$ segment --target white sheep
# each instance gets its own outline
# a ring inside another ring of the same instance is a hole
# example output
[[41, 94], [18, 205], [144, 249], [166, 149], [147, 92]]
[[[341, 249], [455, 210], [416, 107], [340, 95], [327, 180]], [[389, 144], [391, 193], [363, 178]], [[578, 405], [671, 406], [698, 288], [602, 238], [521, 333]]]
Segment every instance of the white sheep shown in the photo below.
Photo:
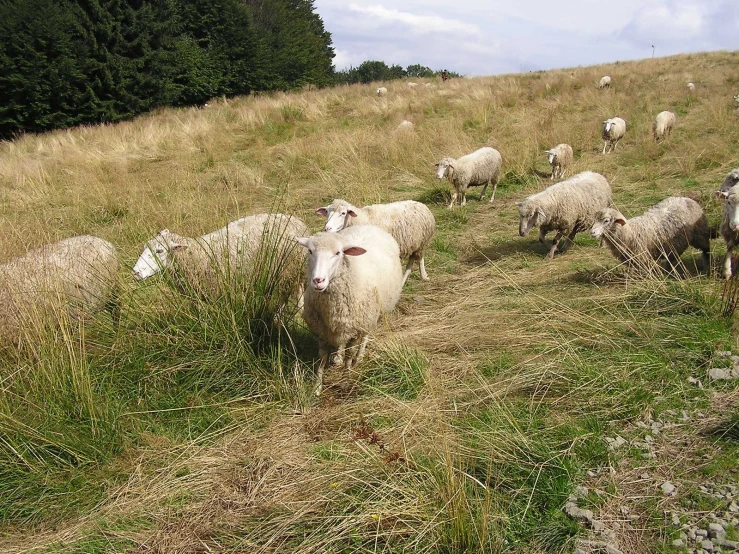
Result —
[[611, 77], [606, 75], [601, 78], [599, 82], [598, 87], [599, 89], [604, 88], [609, 88], [611, 85]]
[[736, 104], [739, 104], [739, 94], [738, 94], [734, 96], [734, 100]]
[[418, 86], [418, 83], [414, 82], [408, 82], [407, 85], [409, 88], [413, 88]]
[[706, 268], [710, 268], [710, 233], [706, 218], [700, 205], [695, 201], [686, 197], [668, 197], [650, 208], [643, 214], [628, 220], [615, 208], [607, 208], [599, 211], [592, 226], [591, 235], [596, 238], [601, 238], [614, 256], [629, 265], [645, 267], [649, 261], [664, 258], [673, 266], [689, 245], [701, 250]]
[[[597, 212], [610, 206], [612, 201], [612, 190], [605, 177], [597, 173], [586, 171], [551, 186], [539, 193], [530, 196], [520, 202], [516, 202], [519, 213], [519, 233], [522, 237], [527, 235], [533, 227], [539, 227], [539, 241], [546, 246], [545, 235], [556, 229], [557, 233], [547, 255], [551, 259], [557, 251], [564, 252], [577, 233], [590, 229]], [[563, 244], [559, 245], [560, 240], [564, 237]]]
[[607, 153], [607, 146], [608, 148], [608, 152], [615, 150], [618, 143], [625, 134], [626, 128], [626, 121], [619, 117], [616, 117], [603, 121], [602, 134], [602, 138], [604, 141], [603, 155]]
[[498, 151], [490, 147], [483, 147], [471, 153], [456, 159], [448, 157], [443, 158], [436, 166], [438, 179], [447, 178], [453, 187], [452, 195], [449, 209], [453, 208], [458, 196], [460, 197], [460, 205], [466, 205], [466, 189], [471, 186], [483, 186], [480, 198], [482, 202], [489, 183], [493, 183], [493, 191], [489, 202], [493, 202], [500, 177], [502, 158]]
[[686, 86], [690, 93], [691, 92], [695, 92], [696, 88], [695, 84], [692, 82], [688, 82]]
[[571, 146], [562, 142], [550, 150], [544, 151], [548, 156], [548, 160], [552, 168], [551, 180], [564, 177], [567, 170], [572, 163], [573, 159], [573, 150]]
[[132, 271], [134, 279], [143, 280], [164, 269], [169, 271], [177, 285], [183, 290], [191, 290], [206, 298], [214, 298], [223, 292], [224, 285], [249, 269], [258, 256], [274, 257], [274, 269], [280, 269], [282, 277], [289, 279], [291, 274], [297, 275], [304, 260], [303, 251], [294, 247], [292, 237], [309, 232], [307, 226], [298, 218], [281, 214], [258, 214], [233, 221], [222, 228], [197, 238], [184, 237], [165, 229], [147, 242]]
[[376, 91], [377, 96], [383, 96], [387, 94], [387, 92], [388, 92], [386, 87], [378, 87]]
[[404, 120], [397, 126], [396, 131], [401, 132], [409, 132], [413, 131], [414, 127], [414, 125], [411, 121], [407, 120]]
[[430, 209], [423, 203], [411, 200], [372, 205], [359, 208], [341, 199], [335, 199], [330, 205], [317, 209], [316, 214], [325, 216], [327, 220], [324, 228], [325, 232], [338, 232], [345, 228], [358, 225], [375, 225], [388, 232], [398, 242], [401, 258], [408, 260], [403, 278], [403, 285], [411, 273], [414, 262], [418, 261], [421, 278], [425, 281], [429, 280], [425, 267], [424, 252], [431, 240], [435, 231], [435, 219]]
[[736, 168], [727, 175], [719, 190], [716, 194], [718, 198], [724, 201], [724, 213], [720, 228], [720, 232], [726, 243], [727, 249], [724, 261], [723, 278], [730, 279], [732, 275], [732, 251], [739, 242], [739, 168]]
[[321, 232], [309, 237], [295, 237], [296, 241], [308, 249], [308, 257], [305, 273], [305, 296], [303, 317], [311, 333], [317, 337], [320, 357], [315, 394], [320, 395], [322, 389], [323, 373], [332, 350], [336, 350], [337, 355], [335, 361], [348, 369], [362, 358], [371, 332], [376, 328], [381, 317], [394, 309], [401, 296], [403, 278], [398, 244], [392, 236], [378, 227], [370, 225], [360, 225], [346, 228], [336, 233]]
[[672, 130], [676, 122], [676, 117], [674, 113], [669, 111], [662, 111], [656, 116], [652, 126], [654, 138], [657, 142], [667, 136], [671, 135]]
[[106, 308], [110, 310], [116, 325], [121, 311], [118, 301], [118, 277], [120, 266], [115, 247], [109, 242], [97, 237], [85, 235], [70, 238], [32, 250], [23, 255], [0, 265], [0, 342], [18, 345], [31, 333], [48, 323], [59, 322], [59, 317], [81, 318]]

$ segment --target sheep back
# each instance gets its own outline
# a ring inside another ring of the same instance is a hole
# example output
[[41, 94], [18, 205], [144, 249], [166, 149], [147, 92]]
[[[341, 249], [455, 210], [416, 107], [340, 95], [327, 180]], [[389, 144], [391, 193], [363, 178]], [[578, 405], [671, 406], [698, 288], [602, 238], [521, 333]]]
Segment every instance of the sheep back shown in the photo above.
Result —
[[456, 190], [460, 193], [465, 191], [467, 187], [484, 185], [489, 182], [494, 185], [499, 181], [500, 173], [502, 165], [502, 158], [499, 152], [495, 149], [491, 147], [483, 147], [469, 154], [460, 157], [452, 161], [453, 170], [451, 174], [450, 181]]

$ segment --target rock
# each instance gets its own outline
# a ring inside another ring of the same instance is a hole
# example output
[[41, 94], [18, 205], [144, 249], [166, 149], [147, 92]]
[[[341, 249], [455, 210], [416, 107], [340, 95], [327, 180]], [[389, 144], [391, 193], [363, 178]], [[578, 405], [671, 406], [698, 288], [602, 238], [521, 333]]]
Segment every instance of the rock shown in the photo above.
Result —
[[728, 540], [724, 538], [725, 539], [717, 539], [716, 542], [718, 544], [729, 549], [735, 550], [739, 549], [739, 542], [730, 540]]
[[712, 541], [708, 539], [704, 539], [706, 540], [701, 541], [700, 545], [702, 549], [706, 550], [707, 552], [711, 552], [714, 550], [714, 546]]
[[650, 479], [650, 477], [649, 473], [645, 473], [647, 472], [640, 474], [640, 479], [646, 480]]
[[675, 515], [672, 516], [672, 525], [677, 528], [678, 528], [681, 526], [681, 522], [679, 516], [675, 514]]
[[675, 547], [682, 547], [684, 544], [683, 540], [679, 539], [676, 539], [672, 541], [672, 545]]
[[708, 527], [709, 534], [712, 532], [725, 532], [724, 527], [719, 523], [715, 522], [709, 524], [709, 529]]
[[704, 538], [708, 536], [708, 532], [706, 530], [702, 529], [697, 529], [695, 532], [696, 537]]
[[708, 370], [708, 375], [711, 380], [726, 380], [730, 378], [730, 373], [728, 370], [721, 368], [712, 368]]
[[579, 497], [583, 498], [588, 496], [589, 492], [588, 488], [581, 485], [578, 485], [575, 489], [574, 494]]
[[592, 528], [594, 532], [599, 533], [603, 532], [605, 529], [605, 524], [598, 520], [594, 519], [590, 521], [591, 528]]
[[732, 357], [732, 352], [730, 351], [716, 351], [715, 354], [716, 357], [721, 358], [723, 357], [728, 358]]
[[670, 495], [673, 494], [676, 488], [673, 484], [668, 481], [662, 484], [661, 487], [662, 492], [666, 495]]

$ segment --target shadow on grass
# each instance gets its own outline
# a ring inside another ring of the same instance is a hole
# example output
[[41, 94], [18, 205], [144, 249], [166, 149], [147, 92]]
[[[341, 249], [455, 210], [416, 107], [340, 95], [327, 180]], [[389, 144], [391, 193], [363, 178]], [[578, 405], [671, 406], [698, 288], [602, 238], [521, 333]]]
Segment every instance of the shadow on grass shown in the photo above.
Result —
[[534, 256], [539, 256], [544, 259], [550, 248], [542, 244], [536, 239], [523, 238], [519, 240], [511, 240], [504, 243], [476, 250], [476, 251], [462, 260], [462, 263], [469, 265], [481, 265], [491, 261], [497, 261], [504, 258], [518, 254], [528, 254]]

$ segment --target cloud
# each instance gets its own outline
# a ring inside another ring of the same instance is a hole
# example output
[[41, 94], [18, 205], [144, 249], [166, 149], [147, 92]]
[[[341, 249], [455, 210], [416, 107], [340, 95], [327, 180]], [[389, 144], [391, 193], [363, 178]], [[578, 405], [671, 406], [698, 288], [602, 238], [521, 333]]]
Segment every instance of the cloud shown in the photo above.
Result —
[[477, 36], [481, 34], [480, 28], [476, 25], [444, 17], [431, 15], [418, 15], [393, 9], [388, 9], [381, 5], [360, 6], [356, 4], [350, 4], [349, 9], [375, 18], [386, 22], [403, 24], [416, 34], [424, 34], [440, 32]]

